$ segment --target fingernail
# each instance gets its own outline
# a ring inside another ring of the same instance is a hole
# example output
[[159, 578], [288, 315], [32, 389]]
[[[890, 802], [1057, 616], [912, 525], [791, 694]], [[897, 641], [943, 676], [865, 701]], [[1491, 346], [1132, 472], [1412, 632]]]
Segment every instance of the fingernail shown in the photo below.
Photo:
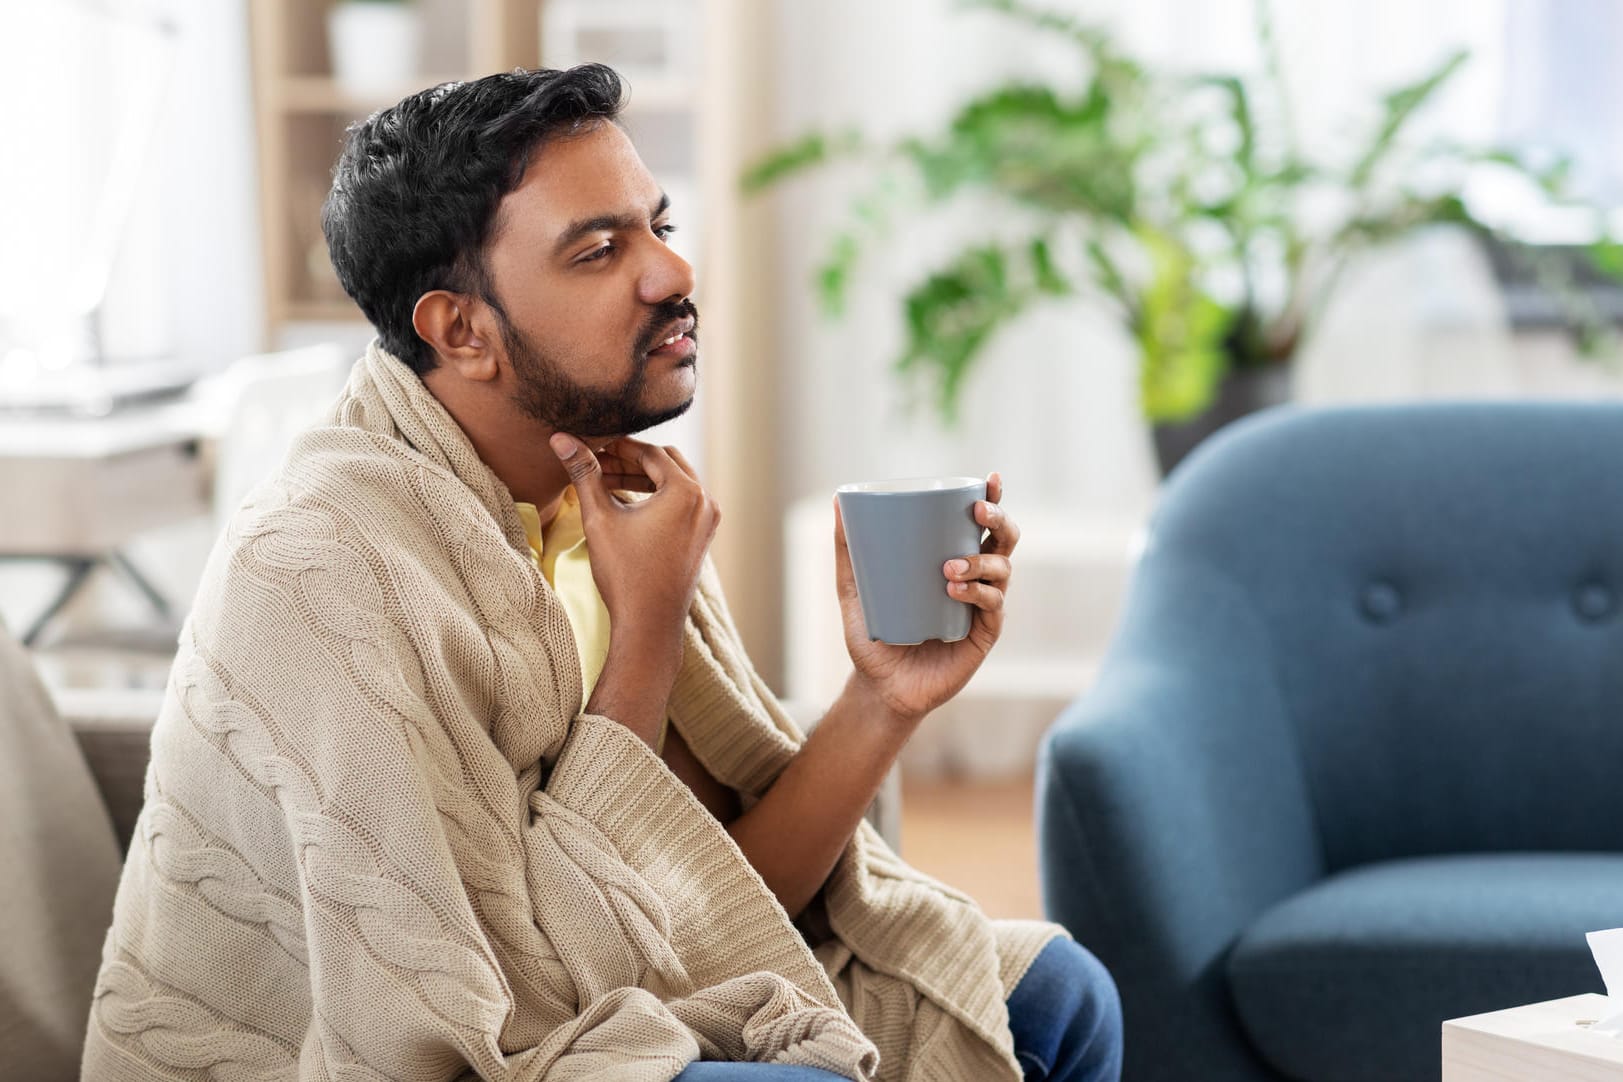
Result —
[[966, 573], [969, 568], [967, 560], [961, 559], [954, 559], [948, 562], [948, 569], [952, 574], [959, 575]]
[[568, 459], [576, 453], [577, 445], [573, 439], [561, 434], [556, 434], [551, 438], [550, 443], [556, 454], [563, 459]]

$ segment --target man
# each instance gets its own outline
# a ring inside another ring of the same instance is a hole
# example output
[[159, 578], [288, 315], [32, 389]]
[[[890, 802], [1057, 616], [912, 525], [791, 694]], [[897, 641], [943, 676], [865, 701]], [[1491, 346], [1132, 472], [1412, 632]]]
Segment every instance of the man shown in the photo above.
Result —
[[154, 737], [146, 804], [125, 872], [92, 1008], [86, 1079], [275, 1078], [326, 1079], [923, 1079], [1112, 1078], [1119, 1070], [1119, 1006], [1099, 963], [1050, 924], [988, 921], [968, 898], [907, 868], [861, 819], [909, 733], [967, 682], [997, 638], [1018, 528], [1000, 511], [997, 475], [975, 514], [989, 533], [981, 554], [943, 570], [943, 589], [977, 608], [969, 638], [902, 649], [866, 640], [844, 540], [836, 525], [837, 583], [854, 670], [843, 695], [806, 741], [750, 667], [706, 557], [720, 514], [681, 453], [628, 438], [690, 406], [698, 357], [692, 270], [666, 246], [671, 210], [616, 121], [622, 87], [606, 67], [514, 73], [422, 91], [354, 128], [337, 168], [323, 222], [340, 279], [379, 331], [326, 424], [308, 432], [230, 524], [206, 571]]

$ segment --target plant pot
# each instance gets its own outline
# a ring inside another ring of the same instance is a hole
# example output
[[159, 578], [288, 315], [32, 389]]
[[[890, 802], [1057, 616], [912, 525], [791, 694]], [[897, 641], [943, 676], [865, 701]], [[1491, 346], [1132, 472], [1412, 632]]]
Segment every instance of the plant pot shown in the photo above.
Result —
[[341, 0], [328, 12], [328, 32], [335, 79], [344, 91], [355, 96], [369, 97], [404, 92], [417, 76], [420, 38], [420, 16], [414, 5], [393, 0]]
[[1291, 373], [1288, 363], [1231, 370], [1220, 383], [1216, 397], [1205, 411], [1183, 422], [1156, 424], [1153, 429], [1154, 446], [1162, 477], [1167, 476], [1199, 443], [1225, 425], [1258, 410], [1286, 403], [1290, 399]]

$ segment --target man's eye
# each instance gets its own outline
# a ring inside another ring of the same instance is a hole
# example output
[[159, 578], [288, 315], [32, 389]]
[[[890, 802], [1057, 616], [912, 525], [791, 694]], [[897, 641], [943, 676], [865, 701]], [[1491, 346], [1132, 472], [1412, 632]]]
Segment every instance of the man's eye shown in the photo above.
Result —
[[579, 262], [589, 262], [598, 260], [607, 256], [613, 249], [613, 245], [606, 243], [581, 258]]
[[676, 232], [678, 227], [673, 224], [665, 224], [654, 228], [653, 232], [662, 240], [667, 240], [672, 233]]

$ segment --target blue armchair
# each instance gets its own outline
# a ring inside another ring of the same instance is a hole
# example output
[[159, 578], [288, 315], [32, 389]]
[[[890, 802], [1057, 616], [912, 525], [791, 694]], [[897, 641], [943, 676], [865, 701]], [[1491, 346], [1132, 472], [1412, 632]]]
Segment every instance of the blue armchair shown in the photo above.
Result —
[[1271, 411], [1230, 427], [1202, 447], [1167, 482], [1118, 632], [1094, 688], [1067, 709], [1044, 738], [1037, 780], [1044, 906], [1110, 967], [1123, 995], [1129, 1082], [1279, 1079], [1348, 1082], [1437, 1079], [1442, 1019], [1602, 989], [1582, 933], [1623, 924], [1623, 404], [1478, 403]]

